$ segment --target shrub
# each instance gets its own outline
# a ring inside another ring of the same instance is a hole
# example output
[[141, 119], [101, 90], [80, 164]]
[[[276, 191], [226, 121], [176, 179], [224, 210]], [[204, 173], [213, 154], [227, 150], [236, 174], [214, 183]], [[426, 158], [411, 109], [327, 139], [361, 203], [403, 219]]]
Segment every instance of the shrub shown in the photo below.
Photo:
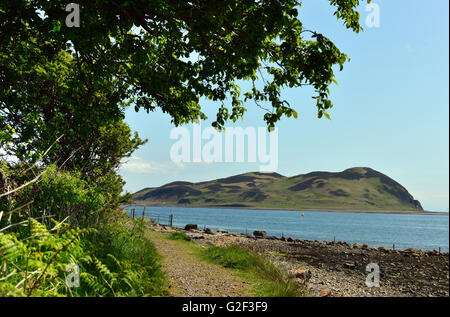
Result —
[[80, 174], [75, 172], [70, 172], [58, 171], [55, 166], [50, 166], [42, 176], [39, 182], [23, 191], [18, 200], [22, 202], [34, 201], [30, 208], [26, 208], [24, 212], [33, 217], [39, 217], [45, 215], [52, 215], [56, 220], [60, 221], [68, 217], [67, 223], [82, 227], [86, 227], [98, 221], [105, 216], [106, 209], [105, 208], [106, 201], [104, 197], [80, 178]]
[[[159, 257], [151, 242], [143, 237], [142, 232], [129, 230], [122, 223], [105, 223], [97, 230], [91, 229], [87, 230], [71, 229], [69, 225], [55, 222], [57, 229], [51, 232], [42, 224], [30, 217], [28, 234], [24, 235], [25, 231], [5, 234], [0, 232], [0, 296], [156, 296], [164, 294], [164, 275], [159, 266]], [[80, 272], [80, 286], [71, 288], [66, 285], [65, 280], [67, 274], [66, 270], [69, 264], [78, 264]]]

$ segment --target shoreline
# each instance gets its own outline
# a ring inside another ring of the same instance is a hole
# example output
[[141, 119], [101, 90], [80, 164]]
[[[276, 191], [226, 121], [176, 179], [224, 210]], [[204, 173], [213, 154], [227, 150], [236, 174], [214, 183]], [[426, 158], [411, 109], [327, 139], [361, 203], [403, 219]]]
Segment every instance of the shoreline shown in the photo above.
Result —
[[397, 210], [366, 210], [324, 209], [306, 209], [284, 208], [257, 207], [228, 206], [184, 206], [164, 204], [134, 203], [125, 206], [135, 206], [158, 207], [165, 207], [188, 208], [199, 208], [206, 209], [204, 208], [219, 209], [229, 209], [252, 210], [264, 210], [285, 211], [308, 212], [322, 212], [345, 213], [353, 213], [357, 214], [361, 213], [368, 214], [387, 214], [410, 215], [424, 215], [445, 216], [449, 216], [449, 212], [427, 211], [419, 211]]
[[[267, 236], [263, 238], [259, 237], [255, 237], [252, 233], [245, 233], [231, 230], [217, 229], [225, 232], [225, 236], [241, 237], [251, 239], [261, 240], [278, 241], [286, 242], [315, 243], [323, 243], [333, 245], [342, 245], [351, 246], [356, 245], [367, 246], [363, 248], [371, 250], [388, 250], [402, 252], [424, 253], [429, 252], [437, 252], [441, 255], [448, 255], [450, 250], [448, 249], [441, 250], [441, 248], [430, 250], [432, 249], [419, 249], [411, 247], [405, 248], [397, 248], [391, 249], [390, 250], [391, 246], [385, 245], [369, 245], [365, 242], [358, 242], [352, 243], [342, 240], [321, 240], [323, 241], [318, 240], [295, 238], [288, 236]], [[203, 229], [186, 230], [184, 226], [172, 226], [175, 230], [179, 230], [184, 232], [197, 233], [202, 234], [206, 236], [210, 236], [212, 234], [206, 233]], [[221, 236], [221, 232], [217, 232], [213, 235]], [[162, 227], [169, 227], [166, 225], [157, 223]]]
[[[448, 252], [441, 252], [428, 250], [424, 251], [414, 249], [394, 250], [383, 247], [370, 247], [365, 244], [351, 244], [341, 241], [334, 242], [318, 241], [284, 238], [258, 237], [248, 234], [233, 233], [228, 231], [211, 231], [164, 226], [155, 223], [150, 225], [154, 230], [165, 233], [183, 232], [192, 238], [194, 242], [211, 246], [222, 247], [236, 245], [245, 249], [264, 255], [267, 259], [276, 264], [292, 278], [300, 278], [299, 282], [306, 286], [313, 296], [321, 296], [323, 290], [327, 290], [331, 297], [392, 297], [425, 297], [429, 296], [448, 297]], [[367, 276], [367, 266], [371, 263], [375, 263], [381, 268], [380, 287], [368, 288], [365, 283]]]

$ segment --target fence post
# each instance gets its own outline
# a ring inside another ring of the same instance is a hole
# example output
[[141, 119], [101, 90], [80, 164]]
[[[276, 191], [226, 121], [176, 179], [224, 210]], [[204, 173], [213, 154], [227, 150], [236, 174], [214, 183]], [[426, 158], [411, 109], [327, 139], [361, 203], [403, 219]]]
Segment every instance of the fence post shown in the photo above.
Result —
[[171, 214], [170, 217], [170, 227], [173, 227], [173, 214]]
[[395, 244], [393, 244], [393, 250], [395, 250]]
[[132, 217], [134, 220], [135, 216], [135, 208], [132, 208]]

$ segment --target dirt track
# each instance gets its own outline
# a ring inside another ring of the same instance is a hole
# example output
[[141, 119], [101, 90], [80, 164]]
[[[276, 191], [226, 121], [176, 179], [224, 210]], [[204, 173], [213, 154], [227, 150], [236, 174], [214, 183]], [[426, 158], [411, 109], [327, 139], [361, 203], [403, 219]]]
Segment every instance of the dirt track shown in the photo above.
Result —
[[171, 296], [182, 297], [230, 297], [253, 296], [250, 283], [236, 276], [232, 271], [219, 266], [201, 261], [194, 253], [195, 251], [181, 242], [168, 240], [163, 234], [156, 232], [150, 232], [146, 235], [154, 244], [158, 251], [163, 257], [163, 269], [169, 277], [169, 292]]

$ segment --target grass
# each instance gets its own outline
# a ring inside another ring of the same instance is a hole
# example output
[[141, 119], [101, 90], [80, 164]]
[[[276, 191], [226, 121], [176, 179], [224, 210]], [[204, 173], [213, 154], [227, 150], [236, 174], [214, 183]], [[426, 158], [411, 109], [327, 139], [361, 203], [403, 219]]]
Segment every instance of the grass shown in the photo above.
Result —
[[145, 228], [140, 220], [135, 220], [133, 228], [130, 228], [122, 223], [111, 224], [105, 229], [90, 237], [92, 248], [96, 255], [117, 277], [117, 283], [115, 293], [127, 296], [160, 296], [166, 294], [166, 277], [160, 266], [160, 262], [161, 258], [152, 242], [144, 237], [144, 232]]
[[170, 234], [168, 238], [171, 240], [191, 241], [193, 239], [184, 233], [180, 232], [176, 232], [171, 234]]
[[255, 284], [255, 290], [257, 296], [266, 297], [291, 297], [306, 296], [305, 292], [300, 286], [290, 279], [276, 266], [260, 255], [243, 249], [234, 245], [226, 247], [211, 247], [201, 251], [202, 258], [208, 261], [240, 272], [243, 278], [252, 280]]
[[263, 256], [259, 254], [245, 250], [238, 246], [234, 245], [226, 247], [215, 247], [191, 242], [191, 238], [182, 232], [177, 232], [166, 235], [154, 232], [161, 238], [172, 240], [182, 245], [186, 252], [195, 256], [200, 260], [232, 270], [238, 276], [242, 279], [250, 282], [250, 289], [254, 296], [261, 297], [291, 297], [308, 296], [307, 291], [294, 281], [287, 276], [284, 271], [269, 261]]

